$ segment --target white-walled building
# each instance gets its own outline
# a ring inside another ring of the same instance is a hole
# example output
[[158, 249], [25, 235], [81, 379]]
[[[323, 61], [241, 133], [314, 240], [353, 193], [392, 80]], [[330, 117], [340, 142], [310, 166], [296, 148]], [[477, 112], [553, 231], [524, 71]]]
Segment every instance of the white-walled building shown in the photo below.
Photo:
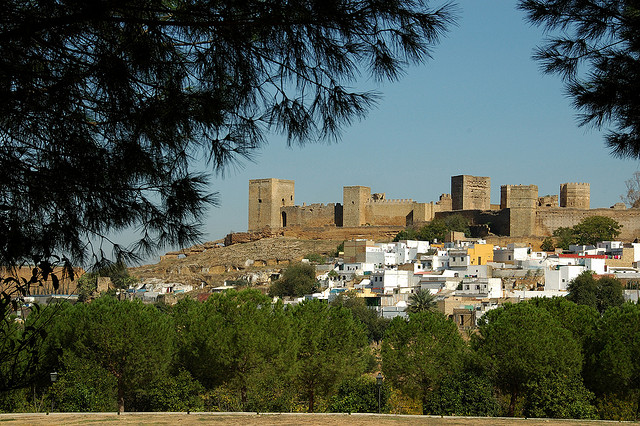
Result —
[[505, 248], [498, 247], [493, 249], [493, 261], [496, 262], [510, 263], [513, 264], [517, 261], [523, 261], [529, 258], [530, 252], [530, 247], [521, 247], [516, 244], [511, 243]]
[[465, 296], [473, 296], [481, 298], [503, 298], [502, 280], [499, 278], [463, 278], [461, 285], [461, 289], [456, 291], [456, 295]]
[[420, 257], [420, 261], [423, 265], [423, 270], [440, 271], [445, 270], [449, 268], [449, 264], [450, 258], [446, 251], [440, 251], [436, 254], [432, 255], [424, 255]]
[[418, 284], [420, 278], [411, 271], [387, 269], [383, 271], [377, 271], [371, 274], [369, 278], [372, 286], [372, 291], [383, 294], [404, 293], [410, 293]]
[[567, 265], [558, 265], [557, 267], [550, 269], [545, 269], [545, 290], [556, 291], [566, 291], [569, 283], [570, 282], [584, 271], [586, 270], [586, 267], [582, 265], [571, 264]]

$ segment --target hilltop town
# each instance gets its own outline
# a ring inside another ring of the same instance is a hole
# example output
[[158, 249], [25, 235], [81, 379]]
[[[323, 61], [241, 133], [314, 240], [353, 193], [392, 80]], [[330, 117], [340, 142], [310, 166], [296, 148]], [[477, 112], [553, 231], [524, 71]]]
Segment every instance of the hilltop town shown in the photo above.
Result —
[[[343, 203], [295, 205], [294, 181], [278, 179], [259, 179], [249, 181], [248, 232], [230, 234], [222, 239], [167, 253], [156, 263], [129, 270], [139, 281], [128, 295], [151, 302], [156, 300], [175, 301], [182, 294], [205, 294], [230, 288], [249, 286], [267, 290], [291, 264], [310, 262], [316, 266], [317, 291], [302, 297], [328, 300], [345, 291], [354, 291], [383, 316], [403, 315], [411, 294], [426, 289], [437, 298], [440, 310], [450, 316], [463, 311], [475, 321], [488, 309], [508, 301], [566, 295], [568, 283], [586, 269], [600, 275], [613, 275], [631, 288], [639, 281], [638, 263], [640, 256], [640, 208], [626, 208], [621, 202], [609, 208], [590, 208], [589, 183], [561, 183], [559, 194], [539, 196], [536, 185], [502, 185], [500, 206], [490, 204], [490, 178], [463, 175], [451, 177], [451, 193], [442, 194], [437, 202], [422, 203], [406, 199], [389, 201], [383, 193], [372, 193], [370, 187], [345, 186]], [[571, 245], [567, 249], [543, 250], [543, 241], [561, 227], [575, 226], [587, 217], [610, 217], [622, 226], [616, 241], [603, 241], [593, 246]], [[468, 223], [467, 234], [452, 231], [441, 241], [392, 240], [403, 230], [422, 226], [449, 217], [462, 217]], [[53, 293], [74, 294], [67, 282], [56, 291], [43, 286], [36, 291], [44, 296]], [[109, 284], [102, 283], [100, 290], [108, 290]], [[637, 297], [636, 293], [628, 291], [627, 298]]]
[[[297, 298], [287, 298], [287, 304], [311, 298], [331, 300], [341, 293], [350, 291], [365, 299], [368, 305], [385, 317], [404, 315], [411, 296], [419, 290], [429, 291], [435, 298], [440, 310], [466, 327], [473, 327], [483, 313], [504, 303], [539, 297], [566, 296], [568, 283], [584, 271], [591, 271], [599, 276], [617, 277], [627, 288], [636, 288], [639, 278], [640, 243], [635, 242], [640, 235], [640, 208], [626, 208], [621, 202], [609, 208], [590, 209], [589, 183], [561, 183], [559, 194], [539, 196], [536, 185], [502, 185], [500, 205], [490, 205], [490, 178], [463, 175], [451, 177], [451, 194], [442, 194], [438, 202], [422, 203], [407, 199], [387, 200], [384, 193], [371, 193], [370, 187], [345, 186], [343, 203], [295, 205], [294, 181], [274, 179], [250, 180], [249, 186], [248, 232], [229, 234], [224, 240], [167, 253], [158, 264], [134, 269], [133, 273], [145, 280], [154, 278], [183, 284], [186, 291], [218, 291], [239, 286], [254, 286], [266, 290], [290, 264], [301, 262], [312, 263], [316, 268], [317, 291]], [[574, 226], [586, 218], [597, 216], [611, 218], [622, 225], [618, 241], [602, 241], [594, 245], [570, 245], [567, 250], [541, 250], [543, 240], [559, 228]], [[406, 227], [417, 228], [434, 220], [441, 220], [454, 215], [465, 218], [469, 223], [468, 233], [450, 232], [443, 241], [391, 240]], [[626, 299], [637, 300], [637, 292], [628, 289], [625, 294]], [[152, 292], [147, 297], [157, 297], [159, 292]], [[334, 249], [342, 242], [343, 250]]]

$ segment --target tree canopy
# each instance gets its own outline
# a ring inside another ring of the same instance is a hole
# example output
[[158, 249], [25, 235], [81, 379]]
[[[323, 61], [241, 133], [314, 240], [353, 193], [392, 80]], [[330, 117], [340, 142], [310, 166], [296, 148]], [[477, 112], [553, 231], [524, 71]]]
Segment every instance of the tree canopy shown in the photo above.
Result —
[[279, 279], [272, 283], [269, 290], [269, 295], [278, 297], [289, 296], [293, 296], [300, 297], [304, 295], [313, 293], [317, 287], [317, 283], [315, 273], [315, 267], [311, 265], [300, 263], [288, 267]]
[[554, 230], [553, 234], [557, 241], [557, 246], [567, 250], [571, 244], [590, 245], [595, 245], [599, 242], [604, 241], [610, 241], [616, 238], [620, 234], [622, 226], [615, 220], [611, 218], [603, 216], [593, 216], [583, 219], [581, 222], [570, 228], [566, 227], [561, 227]]
[[122, 301], [106, 296], [87, 304], [81, 303], [65, 310], [64, 316], [56, 320], [48, 343], [48, 352], [70, 357], [76, 361], [69, 363], [78, 368], [87, 365], [95, 366], [105, 372], [114, 383], [118, 411], [125, 411], [125, 401], [139, 389], [147, 386], [166, 371], [172, 361], [175, 342], [171, 318], [150, 305], [145, 305], [139, 301]]
[[409, 297], [409, 302], [406, 311], [411, 313], [415, 313], [422, 312], [434, 309], [437, 304], [435, 300], [435, 296], [428, 290], [420, 289], [413, 293]]
[[530, 22], [543, 28], [551, 34], [550, 39], [536, 51], [535, 56], [546, 73], [559, 74], [566, 83], [566, 90], [574, 105], [581, 113], [581, 124], [607, 128], [606, 142], [614, 155], [640, 160], [640, 101], [636, 95], [640, 87], [640, 60], [638, 56], [640, 48], [640, 10], [637, 2], [630, 0], [605, 1], [601, 0], [519, 0], [519, 8], [525, 11]]
[[408, 320], [400, 317], [394, 318], [386, 332], [381, 351], [383, 360], [382, 370], [385, 376], [390, 382], [408, 395], [420, 400], [424, 411], [427, 407], [428, 397], [431, 392], [439, 387], [441, 381], [448, 376], [456, 372], [462, 367], [466, 346], [459, 333], [455, 324], [439, 312], [425, 311], [420, 313], [410, 314]]
[[418, 229], [411, 227], [409, 227], [401, 231], [394, 237], [394, 241], [407, 240], [412, 240], [433, 241], [437, 239], [439, 241], [444, 241], [446, 234], [451, 231], [463, 232], [468, 236], [470, 235], [469, 222], [465, 217], [459, 214], [452, 214], [454, 215], [449, 215], [444, 218], [438, 218], [425, 225]]
[[[172, 243], [183, 247], [200, 238], [200, 222], [206, 207], [218, 203], [215, 194], [208, 193], [208, 175], [193, 169], [203, 159], [218, 173], [242, 158], [250, 158], [254, 150], [265, 143], [265, 131], [284, 133], [290, 144], [338, 137], [342, 127], [363, 116], [376, 103], [377, 93], [349, 89], [362, 70], [377, 80], [396, 80], [408, 65], [427, 61], [435, 44], [455, 19], [455, 7], [447, 2], [433, 7], [426, 1], [401, 0], [388, 2], [269, 0], [210, 2], [139, 0], [60, 2], [7, 0], [0, 7], [0, 149], [0, 264], [13, 264], [37, 255], [64, 254], [80, 262], [95, 248], [88, 242], [106, 238], [114, 231], [136, 229], [141, 237], [134, 248], [141, 254]], [[122, 256], [133, 253], [116, 244], [114, 254]]]
[[580, 305], [587, 305], [603, 314], [609, 307], [620, 306], [624, 303], [623, 286], [621, 282], [615, 278], [611, 277], [602, 277], [596, 280], [591, 271], [585, 271], [570, 282], [567, 288], [569, 292], [566, 299]]
[[479, 326], [479, 335], [475, 342], [478, 353], [489, 359], [490, 371], [496, 385], [506, 394], [510, 395], [509, 415], [514, 416], [518, 399], [525, 394], [532, 397], [536, 391], [546, 392], [550, 389], [532, 388], [532, 384], [538, 383], [541, 378], [552, 377], [559, 379], [555, 384], [571, 387], [574, 380], [578, 380], [582, 367], [583, 357], [580, 346], [569, 331], [563, 328], [558, 320], [547, 310], [528, 303], [518, 303], [512, 305], [508, 304], [489, 312], [482, 317]]

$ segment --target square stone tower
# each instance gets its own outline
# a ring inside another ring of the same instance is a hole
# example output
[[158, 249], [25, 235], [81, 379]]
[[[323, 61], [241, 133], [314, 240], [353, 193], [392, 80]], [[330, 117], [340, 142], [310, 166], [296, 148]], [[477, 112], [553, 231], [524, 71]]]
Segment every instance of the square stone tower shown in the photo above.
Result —
[[274, 229], [286, 226], [287, 219], [285, 212], [281, 211], [281, 207], [294, 206], [294, 180], [287, 180], [270, 178], [268, 179], [257, 179], [249, 181], [249, 206], [248, 231], [254, 231], [266, 228], [270, 228]]
[[366, 212], [366, 204], [371, 198], [371, 191], [370, 187], [358, 186], [345, 186], [343, 189], [343, 227], [353, 227], [362, 226], [367, 223]]
[[590, 183], [565, 183], [560, 185], [560, 207], [583, 209], [590, 209]]
[[452, 210], [490, 210], [490, 177], [481, 177], [466, 175], [459, 175], [451, 177]]
[[505, 185], [501, 187], [501, 208], [508, 208], [510, 211], [509, 217], [510, 223], [509, 236], [529, 236], [535, 234], [535, 223], [536, 211], [538, 204], [538, 187], [535, 185]]

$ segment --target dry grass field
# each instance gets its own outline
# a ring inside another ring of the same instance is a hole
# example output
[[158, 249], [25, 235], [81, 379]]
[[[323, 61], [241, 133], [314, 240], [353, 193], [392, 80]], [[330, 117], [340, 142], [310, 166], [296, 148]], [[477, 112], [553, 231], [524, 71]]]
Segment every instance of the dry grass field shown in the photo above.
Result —
[[181, 424], [188, 425], [195, 424], [202, 425], [211, 424], [247, 426], [258, 425], [282, 426], [287, 425], [321, 425], [325, 426], [340, 425], [398, 425], [402, 424], [444, 426], [472, 425], [483, 426], [497, 425], [536, 426], [540, 425], [551, 426], [568, 426], [610, 424], [615, 422], [533, 419], [444, 417], [356, 414], [262, 414], [236, 413], [127, 413], [120, 415], [113, 413], [89, 413], [83, 414], [67, 413], [37, 414], [26, 413], [22, 414], [0, 414], [0, 422], [4, 425], [87, 425], [113, 423], [132, 425], [169, 425]]

